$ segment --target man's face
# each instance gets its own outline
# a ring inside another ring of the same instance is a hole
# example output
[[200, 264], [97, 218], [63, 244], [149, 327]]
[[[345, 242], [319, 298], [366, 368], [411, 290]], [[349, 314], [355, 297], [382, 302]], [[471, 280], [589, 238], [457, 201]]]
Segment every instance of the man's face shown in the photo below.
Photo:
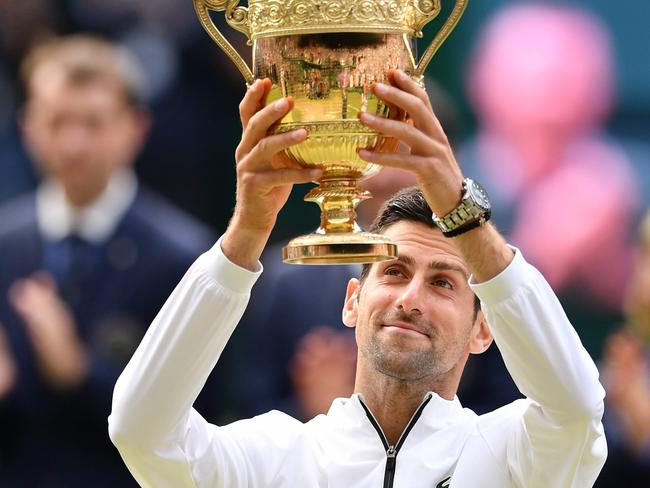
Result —
[[31, 85], [30, 97], [26, 107], [23, 124], [25, 137], [28, 147], [44, 172], [61, 183], [70, 198], [90, 201], [102, 191], [114, 170], [131, 162], [140, 148], [144, 132], [143, 123], [137, 111], [129, 106], [118, 86], [103, 80], [91, 81], [81, 84], [71, 84], [61, 73], [51, 69], [44, 73], [37, 73]]
[[376, 371], [399, 380], [408, 381], [440, 377], [456, 367], [462, 368], [469, 352], [475, 316], [474, 309], [474, 296], [468, 284], [468, 271], [463, 259], [451, 240], [443, 237], [440, 232], [418, 223], [402, 221], [392, 225], [383, 233], [398, 245], [399, 259], [373, 264], [367, 277], [357, 290], [358, 298], [349, 293], [344, 314], [346, 325], [355, 326], [360, 358]]

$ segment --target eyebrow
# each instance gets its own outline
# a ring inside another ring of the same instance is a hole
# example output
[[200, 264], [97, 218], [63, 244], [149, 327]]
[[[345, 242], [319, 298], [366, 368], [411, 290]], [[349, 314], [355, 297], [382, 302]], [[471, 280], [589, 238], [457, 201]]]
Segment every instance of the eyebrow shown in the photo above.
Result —
[[[455, 271], [460, 273], [467, 279], [469, 279], [469, 275], [466, 269], [462, 267], [455, 264], [444, 261], [440, 261], [431, 261], [428, 266], [429, 269], [448, 271]], [[411, 256], [405, 255], [399, 255], [396, 260], [407, 265], [413, 266], [415, 264], [415, 260]]]

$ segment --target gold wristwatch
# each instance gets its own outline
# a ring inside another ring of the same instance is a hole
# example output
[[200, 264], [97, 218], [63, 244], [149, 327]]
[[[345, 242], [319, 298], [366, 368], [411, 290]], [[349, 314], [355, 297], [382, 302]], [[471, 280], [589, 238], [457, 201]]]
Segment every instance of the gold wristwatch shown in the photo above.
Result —
[[444, 237], [453, 237], [464, 233], [478, 227], [488, 221], [491, 216], [491, 205], [486, 191], [480, 184], [469, 178], [465, 178], [462, 187], [460, 204], [446, 215], [439, 217], [434, 214], [432, 216], [434, 223], [442, 230]]

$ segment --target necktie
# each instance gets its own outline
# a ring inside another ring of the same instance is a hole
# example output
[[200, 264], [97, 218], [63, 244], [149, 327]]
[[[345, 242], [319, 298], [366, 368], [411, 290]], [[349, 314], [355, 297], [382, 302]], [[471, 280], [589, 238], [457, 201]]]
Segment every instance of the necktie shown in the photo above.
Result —
[[88, 279], [93, 269], [97, 251], [94, 246], [76, 235], [71, 235], [64, 239], [66, 253], [67, 257], [66, 262], [66, 266], [61, 284], [61, 294], [65, 301], [74, 306], [80, 303], [85, 286], [91, 286]]

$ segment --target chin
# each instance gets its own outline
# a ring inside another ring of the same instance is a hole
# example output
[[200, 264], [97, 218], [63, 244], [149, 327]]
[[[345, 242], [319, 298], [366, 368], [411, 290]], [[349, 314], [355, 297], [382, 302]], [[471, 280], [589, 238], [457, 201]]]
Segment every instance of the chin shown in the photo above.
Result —
[[379, 357], [373, 358], [373, 363], [377, 371], [387, 376], [403, 381], [413, 381], [420, 380], [431, 375], [437, 369], [435, 366], [436, 362], [430, 351], [412, 352], [409, 353], [402, 350], [392, 351]]

